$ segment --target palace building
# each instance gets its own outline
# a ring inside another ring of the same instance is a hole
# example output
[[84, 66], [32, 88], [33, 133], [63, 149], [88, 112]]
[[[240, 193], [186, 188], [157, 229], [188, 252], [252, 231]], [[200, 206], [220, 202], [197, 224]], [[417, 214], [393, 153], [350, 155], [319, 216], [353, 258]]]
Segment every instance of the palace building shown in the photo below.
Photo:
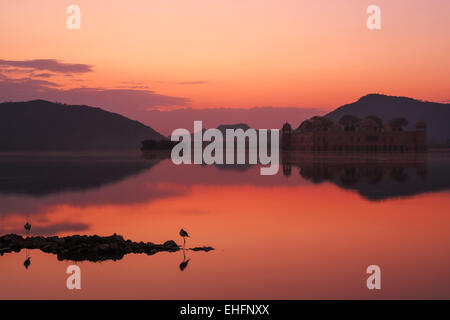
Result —
[[284, 124], [281, 131], [281, 148], [284, 150], [290, 150], [310, 152], [423, 152], [427, 150], [426, 124], [424, 121], [417, 121], [415, 131], [405, 131], [401, 128], [406, 125], [407, 121], [402, 118], [397, 118], [387, 123], [383, 124], [380, 119], [374, 116], [360, 120], [350, 116], [346, 119], [344, 118], [338, 123], [322, 117], [314, 117], [303, 122], [297, 129], [293, 130], [288, 122]]

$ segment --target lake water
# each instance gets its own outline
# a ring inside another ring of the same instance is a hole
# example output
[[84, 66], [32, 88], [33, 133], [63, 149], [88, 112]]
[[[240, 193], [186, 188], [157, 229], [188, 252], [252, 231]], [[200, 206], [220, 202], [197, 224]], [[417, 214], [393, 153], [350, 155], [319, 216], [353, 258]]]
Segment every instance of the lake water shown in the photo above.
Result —
[[[66, 268], [75, 262], [57, 260], [56, 256], [36, 250], [25, 250], [0, 256], [0, 299], [283, 299], [333, 299], [450, 298], [450, 152], [430, 152], [426, 155], [318, 156], [295, 154], [283, 155], [283, 165], [275, 176], [260, 176], [258, 166], [235, 166], [173, 165], [169, 158], [153, 154], [143, 156], [136, 152], [98, 152], [94, 153], [4, 153], [0, 155], [0, 234], [15, 233], [24, 234], [23, 223], [31, 221], [33, 235], [51, 235], [96, 234], [104, 236], [116, 233], [134, 241], [148, 241], [159, 243], [172, 239], [181, 244], [180, 228], [186, 229], [192, 237], [187, 240], [187, 247], [208, 245], [216, 249], [210, 252], [186, 251], [187, 267], [181, 272], [179, 266], [184, 260], [183, 253], [130, 254], [117, 261], [93, 262], [77, 262], [82, 271], [82, 289], [70, 291], [66, 287]], [[369, 291], [366, 286], [366, 267], [373, 264], [381, 266], [381, 291]], [[29, 255], [31, 263], [27, 270], [23, 263]]]

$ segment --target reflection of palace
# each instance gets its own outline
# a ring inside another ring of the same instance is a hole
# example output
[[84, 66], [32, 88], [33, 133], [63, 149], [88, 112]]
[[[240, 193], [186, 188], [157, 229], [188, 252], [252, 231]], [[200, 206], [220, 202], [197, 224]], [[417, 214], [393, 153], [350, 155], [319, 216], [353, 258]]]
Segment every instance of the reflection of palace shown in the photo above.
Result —
[[316, 183], [330, 182], [342, 188], [356, 191], [365, 198], [376, 201], [393, 197], [409, 196], [427, 191], [442, 190], [448, 188], [448, 184], [441, 178], [448, 174], [440, 168], [436, 171], [436, 163], [434, 164], [431, 177], [429, 170], [427, 153], [419, 152], [375, 154], [371, 153], [328, 153], [283, 151], [281, 155], [283, 175], [287, 177], [299, 175], [306, 180]]
[[403, 131], [402, 126], [406, 125], [407, 121], [402, 118], [398, 118], [384, 124], [375, 116], [370, 117], [360, 120], [350, 116], [346, 120], [345, 115], [338, 124], [328, 119], [320, 117], [314, 117], [305, 121], [295, 130], [292, 129], [289, 123], [285, 123], [282, 128], [281, 143], [282, 149], [287, 150], [291, 150], [313, 152], [403, 152], [418, 152], [425, 151], [427, 147], [426, 140], [426, 123], [423, 121], [416, 122], [416, 131]]
[[343, 184], [351, 184], [360, 181], [365, 181], [371, 184], [377, 184], [385, 175], [393, 180], [400, 182], [408, 180], [407, 171], [414, 170], [418, 177], [425, 177], [427, 173], [427, 166], [426, 155], [423, 153], [413, 153], [382, 158], [374, 157], [369, 155], [365, 156], [347, 156], [349, 155], [334, 156], [329, 158], [318, 156], [306, 156], [305, 153], [297, 152], [282, 152], [283, 175], [290, 176], [292, 171], [292, 166], [299, 168], [299, 174], [306, 179], [315, 182], [330, 181], [338, 178]]

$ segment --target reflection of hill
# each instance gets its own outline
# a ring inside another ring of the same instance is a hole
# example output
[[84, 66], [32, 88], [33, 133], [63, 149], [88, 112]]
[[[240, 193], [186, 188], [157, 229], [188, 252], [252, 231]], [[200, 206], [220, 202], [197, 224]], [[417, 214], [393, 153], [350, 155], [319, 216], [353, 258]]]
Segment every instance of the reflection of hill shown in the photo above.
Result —
[[288, 153], [284, 153], [282, 159], [284, 175], [289, 176], [292, 172], [292, 167], [299, 167], [299, 174], [305, 179], [317, 183], [329, 181], [344, 189], [354, 190], [364, 197], [370, 200], [381, 200], [395, 197], [410, 196], [422, 193], [450, 189], [450, 168], [447, 157], [436, 154], [430, 157], [426, 154], [368, 155], [320, 155]]
[[253, 165], [247, 164], [217, 164], [214, 166], [221, 170], [226, 170], [239, 171], [244, 172], [250, 169]]
[[[364, 156], [358, 154], [332, 155], [283, 153], [279, 175], [261, 177], [258, 165], [211, 166], [205, 165], [175, 165], [171, 163], [168, 152], [145, 153], [143, 158], [137, 151], [136, 154], [106, 154], [62, 155], [31, 154], [27, 155], [0, 154], [0, 215], [4, 217], [13, 214], [40, 214], [49, 207], [64, 204], [83, 206], [111, 204], [122, 205], [148, 202], [158, 199], [183, 195], [191, 185], [216, 186], [241, 186], [245, 185], [274, 188], [278, 187], [295, 186], [328, 181], [344, 189], [353, 190], [369, 200], [376, 200], [402, 196], [411, 196], [423, 193], [450, 189], [450, 153], [427, 153], [415, 158], [413, 154], [380, 155]], [[290, 176], [289, 180], [283, 176]]]
[[70, 191], [81, 191], [99, 188], [106, 185], [121, 181], [128, 177], [149, 169], [159, 161], [159, 159], [145, 160], [129, 156], [123, 153], [119, 154], [112, 153], [73, 155], [69, 154], [53, 155], [45, 154], [34, 154], [27, 156], [11, 154], [0, 155], [0, 194], [23, 194], [35, 196], [41, 196]]

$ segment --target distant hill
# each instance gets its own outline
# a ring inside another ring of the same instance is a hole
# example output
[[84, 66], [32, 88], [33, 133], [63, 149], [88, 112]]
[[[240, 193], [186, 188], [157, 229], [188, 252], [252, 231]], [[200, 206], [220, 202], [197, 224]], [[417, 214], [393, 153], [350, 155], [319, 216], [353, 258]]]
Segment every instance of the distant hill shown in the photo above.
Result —
[[360, 98], [357, 102], [342, 106], [324, 116], [336, 122], [344, 115], [349, 114], [362, 118], [371, 115], [378, 115], [384, 122], [397, 117], [403, 117], [407, 119], [409, 123], [407, 130], [414, 130], [416, 121], [421, 120], [425, 120], [427, 124], [428, 139], [430, 144], [442, 144], [450, 142], [450, 104], [445, 104], [421, 101], [405, 97], [399, 97], [376, 94], [370, 94]]
[[225, 134], [227, 129], [231, 129], [235, 130], [237, 129], [241, 129], [245, 131], [250, 128], [247, 124], [241, 123], [237, 124], [223, 124], [218, 126], [217, 129], [221, 131], [221, 132]]
[[[245, 131], [248, 129], [252, 129], [248, 125], [243, 123], [238, 123], [240, 124], [223, 124], [219, 125], [216, 129], [220, 131], [223, 135], [225, 137], [227, 128], [228, 129], [232, 129], [234, 130], [241, 129]], [[203, 135], [208, 128], [202, 128]], [[194, 133], [191, 133], [191, 137], [193, 138], [194, 137]]]
[[132, 120], [120, 115], [97, 108], [86, 106], [72, 106], [40, 100], [25, 102], [8, 102], [0, 104], [0, 150], [37, 149], [53, 149], [106, 149], [139, 148], [142, 140], [151, 139], [159, 140], [166, 138], [151, 128], [137, 121]]

